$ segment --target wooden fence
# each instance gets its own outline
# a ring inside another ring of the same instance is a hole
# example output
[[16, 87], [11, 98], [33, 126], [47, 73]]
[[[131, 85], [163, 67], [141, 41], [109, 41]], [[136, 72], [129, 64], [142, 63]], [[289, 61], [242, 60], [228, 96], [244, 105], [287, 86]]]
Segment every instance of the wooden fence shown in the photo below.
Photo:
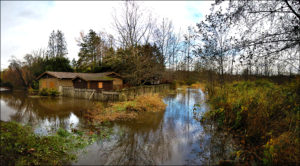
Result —
[[169, 84], [162, 84], [160, 85], [155, 85], [143, 86], [133, 87], [114, 92], [101, 91], [97, 91], [92, 89], [78, 89], [71, 87], [63, 87], [62, 90], [62, 96], [78, 98], [82, 98], [91, 100], [104, 101], [124, 101], [131, 100], [137, 97], [137, 96], [149, 93], [158, 93], [165, 92], [171, 89]]

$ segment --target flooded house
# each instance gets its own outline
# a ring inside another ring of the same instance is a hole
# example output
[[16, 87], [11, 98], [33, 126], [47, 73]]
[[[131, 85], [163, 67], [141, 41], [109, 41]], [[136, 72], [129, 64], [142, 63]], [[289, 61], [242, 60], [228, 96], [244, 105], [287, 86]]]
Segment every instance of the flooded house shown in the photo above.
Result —
[[108, 91], [120, 89], [123, 87], [123, 81], [122, 77], [118, 74], [114, 72], [94, 73], [86, 73], [64, 72], [56, 72], [46, 71], [36, 78], [39, 82], [39, 88], [40, 90], [44, 88], [53, 89], [60, 91], [62, 91], [63, 86], [64, 87], [71, 87], [85, 89], [89, 89], [104, 90]]

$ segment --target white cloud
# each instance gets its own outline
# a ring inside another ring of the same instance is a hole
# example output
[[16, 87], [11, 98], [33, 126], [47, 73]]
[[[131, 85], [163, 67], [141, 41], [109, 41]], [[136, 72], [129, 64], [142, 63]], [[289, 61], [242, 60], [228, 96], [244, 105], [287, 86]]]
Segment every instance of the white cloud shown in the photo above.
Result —
[[[77, 54], [79, 49], [75, 40], [79, 35], [80, 30], [86, 32], [90, 29], [97, 31], [105, 31], [109, 33], [113, 33], [112, 22], [113, 21], [112, 16], [113, 8], [119, 9], [120, 5], [124, 2], [118, 1], [90, 1], [86, 2], [80, 1], [75, 1], [71, 2], [65, 1], [43, 2], [19, 2], [15, 1], [11, 2], [5, 2], [1, 1], [1, 67], [2, 69], [8, 66], [11, 54], [21, 59], [26, 53], [29, 53], [33, 50], [41, 48], [46, 48], [51, 31], [59, 29], [64, 33], [67, 41], [68, 49], [68, 58], [70, 59], [77, 58]], [[187, 26], [194, 25], [203, 16], [208, 12], [212, 1], [193, 1], [189, 2], [183, 1], [161, 1], [152, 1], [140, 2], [143, 7], [148, 9], [155, 16], [161, 18], [166, 17], [173, 21], [174, 26], [178, 29], [185, 30]]]

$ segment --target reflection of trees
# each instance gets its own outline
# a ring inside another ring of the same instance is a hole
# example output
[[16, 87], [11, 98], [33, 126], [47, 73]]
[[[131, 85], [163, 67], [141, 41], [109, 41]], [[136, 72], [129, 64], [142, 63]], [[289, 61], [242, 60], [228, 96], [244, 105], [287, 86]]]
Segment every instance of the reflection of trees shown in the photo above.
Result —
[[221, 160], [225, 160], [229, 158], [231, 153], [234, 149], [233, 145], [233, 141], [231, 137], [226, 133], [224, 133], [215, 129], [211, 125], [207, 125], [204, 129], [203, 136], [202, 134], [199, 138], [199, 145], [200, 149], [199, 149], [195, 152], [194, 150], [194, 152], [201, 160], [203, 164], [208, 165], [215, 165]]
[[[122, 134], [114, 137], [109, 141], [102, 144], [94, 145], [91, 147], [99, 149], [97, 153], [98, 158], [94, 164], [125, 165], [165, 164], [169, 162], [172, 163], [180, 162], [185, 163], [183, 155], [185, 153], [190, 153], [186, 149], [183, 153], [182, 149], [187, 147], [197, 139], [199, 139], [199, 123], [196, 123], [192, 116], [192, 107], [197, 99], [200, 95], [192, 91], [189, 93], [183, 94], [179, 94], [175, 97], [167, 97], [163, 100], [168, 104], [166, 112], [143, 115], [139, 120], [131, 122], [119, 123], [117, 129], [122, 131]], [[93, 153], [91, 156], [84, 156], [85, 159], [90, 157], [94, 159]], [[187, 124], [191, 125], [189, 128]], [[195, 134], [191, 133], [195, 131]], [[90, 160], [85, 162], [91, 162]]]
[[[103, 164], [122, 165], [120, 164], [129, 165], [135, 165], [154, 164], [161, 163], [169, 158], [172, 153], [172, 146], [170, 141], [167, 140], [172, 139], [172, 135], [162, 133], [164, 132], [162, 125], [161, 125], [156, 131], [152, 130], [147, 132], [135, 131], [135, 132], [130, 129], [124, 130], [124, 134], [120, 135], [117, 139], [113, 146], [105, 148], [106, 147], [100, 147], [99, 150], [103, 152], [101, 160], [102, 163], [97, 164]], [[175, 133], [174, 131], [170, 133]]]
[[[209, 106], [208, 108], [204, 102], [195, 112], [196, 113], [194, 117], [195, 118], [195, 122], [202, 126], [203, 128], [202, 134], [198, 137], [199, 143], [198, 141], [199, 146], [198, 146], [197, 150], [194, 150], [193, 153], [198, 156], [199, 159], [201, 159], [201, 163], [205, 165], [216, 165], [220, 160], [224, 160], [228, 159], [230, 155], [234, 148], [233, 145], [233, 140], [228, 133], [223, 132], [216, 129], [213, 124], [201, 124], [199, 122], [201, 113], [208, 110]], [[205, 99], [204, 93], [202, 91], [200, 94], [201, 100]]]
[[61, 127], [66, 128], [70, 123], [69, 119], [72, 112], [79, 117], [85, 109], [92, 104], [88, 101], [84, 100], [78, 100], [70, 98], [50, 98], [46, 97], [38, 98], [34, 98], [28, 97], [24, 92], [14, 93], [1, 94], [1, 100], [5, 102], [5, 106], [2, 107], [5, 109], [0, 111], [9, 111], [4, 108], [9, 107], [17, 112], [10, 116], [10, 120], [11, 120], [27, 124], [35, 125], [39, 124], [48, 126], [52, 128], [56, 128]]
[[[16, 111], [16, 113], [11, 116], [11, 120], [17, 121], [19, 122], [23, 121], [34, 122], [35, 119], [37, 118], [36, 115], [33, 110], [34, 108], [34, 102], [31, 101], [27, 99], [23, 93], [15, 93], [13, 94], [1, 94], [1, 100], [2, 100], [7, 104], [5, 105]], [[1, 110], [4, 111], [6, 110]]]
[[[109, 164], [118, 165], [122, 164], [126, 165], [147, 164], [153, 164], [157, 163], [158, 158], [162, 158], [161, 154], [165, 154], [167, 149], [171, 149], [167, 146], [171, 146], [164, 141], [168, 138], [164, 138], [167, 136], [163, 134], [163, 125], [162, 120], [163, 116], [163, 112], [158, 113], [146, 115], [134, 122], [128, 122], [125, 127], [121, 127], [122, 134], [118, 135], [113, 146], [107, 147], [100, 145], [99, 151], [103, 152], [101, 155], [101, 163], [97, 164]], [[123, 124], [120, 126], [124, 126], [124, 122]]]

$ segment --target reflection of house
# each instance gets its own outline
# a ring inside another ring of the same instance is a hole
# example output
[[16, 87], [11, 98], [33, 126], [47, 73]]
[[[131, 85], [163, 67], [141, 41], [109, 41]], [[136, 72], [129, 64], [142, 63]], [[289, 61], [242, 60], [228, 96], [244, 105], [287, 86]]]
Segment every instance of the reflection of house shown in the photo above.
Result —
[[106, 90], [113, 90], [122, 88], [123, 84], [123, 82], [122, 77], [118, 74], [113, 72], [97, 73], [83, 73], [61, 72], [52, 72], [48, 71], [43, 73], [38, 77], [37, 76], [37, 80], [39, 80], [39, 89], [47, 88], [50, 89], [50, 88], [55, 89], [61, 91], [62, 87], [73, 87], [78, 88]]

